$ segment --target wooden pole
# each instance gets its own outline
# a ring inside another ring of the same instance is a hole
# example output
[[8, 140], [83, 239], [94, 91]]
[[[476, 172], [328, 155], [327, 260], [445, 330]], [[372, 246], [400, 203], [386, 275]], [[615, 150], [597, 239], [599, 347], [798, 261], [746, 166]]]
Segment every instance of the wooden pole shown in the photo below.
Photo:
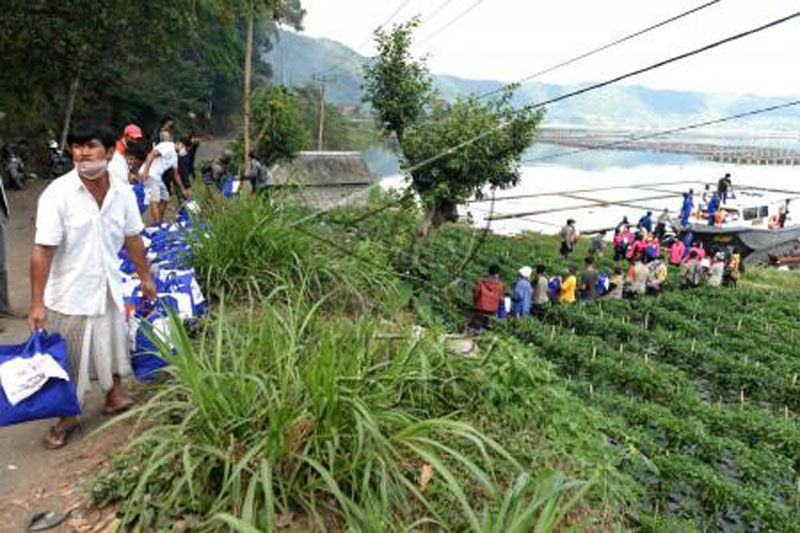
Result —
[[244, 143], [243, 166], [240, 175], [242, 175], [248, 170], [249, 154], [251, 150], [250, 130], [251, 112], [251, 101], [250, 94], [252, 71], [253, 33], [255, 10], [253, 0], [249, 0], [248, 5], [246, 37], [245, 48], [244, 71], [243, 96], [243, 135]]
[[80, 75], [78, 72], [70, 85], [68, 92], [65, 112], [65, 116], [60, 145], [60, 149], [64, 150], [66, 146], [67, 138], [70, 126], [79, 87]]

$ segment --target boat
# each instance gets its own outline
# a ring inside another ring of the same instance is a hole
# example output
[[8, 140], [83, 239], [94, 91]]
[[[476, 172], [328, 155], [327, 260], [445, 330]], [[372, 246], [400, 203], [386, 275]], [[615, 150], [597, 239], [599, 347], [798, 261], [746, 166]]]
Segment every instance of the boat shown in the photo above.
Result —
[[701, 209], [697, 210], [690, 219], [690, 224], [695, 236], [708, 250], [715, 251], [736, 248], [747, 263], [770, 263], [770, 256], [785, 256], [797, 253], [800, 242], [800, 224], [792, 222], [790, 209], [785, 222], [781, 228], [779, 211], [786, 199], [755, 190], [737, 191], [737, 197], [720, 206], [715, 225], [709, 225], [707, 212]]

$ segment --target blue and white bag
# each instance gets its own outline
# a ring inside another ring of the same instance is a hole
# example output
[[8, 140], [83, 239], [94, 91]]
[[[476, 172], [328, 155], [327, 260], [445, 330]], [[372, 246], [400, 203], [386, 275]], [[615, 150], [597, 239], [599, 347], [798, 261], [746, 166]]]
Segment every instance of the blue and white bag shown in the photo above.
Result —
[[188, 270], [160, 270], [156, 282], [160, 296], [173, 298], [177, 306], [173, 308], [182, 319], [196, 318], [206, 313], [206, 302], [192, 269]]
[[131, 353], [131, 365], [136, 379], [140, 381], [149, 381], [154, 379], [158, 370], [169, 364], [161, 357], [161, 353], [154, 339], [170, 345], [169, 334], [169, 317], [160, 305], [145, 317], [133, 319], [129, 324], [129, 341]]
[[224, 198], [229, 199], [233, 197], [238, 191], [240, 186], [240, 181], [235, 178], [232, 174], [228, 174], [223, 181], [221, 191]]
[[34, 420], [81, 415], [81, 408], [77, 398], [75, 383], [70, 380], [66, 341], [59, 333], [50, 335], [42, 330], [32, 334], [25, 344], [0, 346], [0, 427]]

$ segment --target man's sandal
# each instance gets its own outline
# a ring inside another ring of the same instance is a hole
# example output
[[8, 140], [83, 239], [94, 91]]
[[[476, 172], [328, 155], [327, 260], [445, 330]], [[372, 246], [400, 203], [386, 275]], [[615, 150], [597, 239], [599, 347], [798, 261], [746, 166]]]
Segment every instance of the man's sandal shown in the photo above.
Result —
[[106, 406], [102, 411], [103, 415], [110, 416], [120, 414], [127, 411], [133, 407], [136, 403], [134, 400], [128, 399], [128, 401], [122, 403], [122, 404], [115, 407], [110, 407]]
[[62, 448], [69, 442], [70, 438], [75, 431], [80, 429], [80, 424], [74, 424], [66, 428], [60, 430], [55, 426], [51, 427], [45, 439], [45, 447], [50, 450], [54, 450]]

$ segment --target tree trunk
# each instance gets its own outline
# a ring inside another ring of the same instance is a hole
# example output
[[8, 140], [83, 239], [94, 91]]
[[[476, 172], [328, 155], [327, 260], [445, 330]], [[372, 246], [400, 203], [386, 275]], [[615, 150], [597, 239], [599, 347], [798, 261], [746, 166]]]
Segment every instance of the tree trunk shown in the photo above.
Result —
[[243, 89], [243, 122], [244, 152], [243, 165], [241, 174], [243, 175], [248, 169], [249, 155], [251, 148], [250, 132], [251, 110], [251, 101], [250, 94], [252, 70], [253, 37], [254, 17], [254, 6], [252, 0], [249, 3], [248, 21], [247, 24], [245, 48], [244, 80]]
[[418, 228], [414, 254], [414, 262], [417, 264], [422, 250], [430, 235], [431, 231], [437, 228], [446, 222], [456, 222], [458, 218], [457, 209], [457, 204], [448, 200], [441, 199], [437, 199], [432, 207], [426, 210], [422, 224]]
[[70, 129], [72, 117], [79, 86], [80, 75], [78, 72], [70, 85], [68, 92], [66, 106], [65, 115], [61, 138], [60, 145], [60, 149], [64, 150], [66, 145], [68, 133]]

